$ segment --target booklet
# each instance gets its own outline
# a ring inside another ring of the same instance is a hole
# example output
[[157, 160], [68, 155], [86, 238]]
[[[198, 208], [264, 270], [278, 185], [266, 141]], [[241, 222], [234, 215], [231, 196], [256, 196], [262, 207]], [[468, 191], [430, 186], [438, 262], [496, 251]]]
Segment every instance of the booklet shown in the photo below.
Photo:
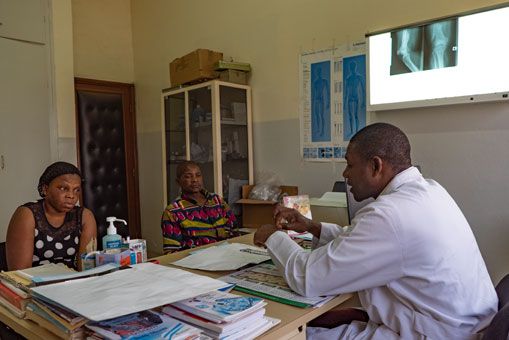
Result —
[[213, 291], [208, 293], [196, 296], [196, 297], [176, 302], [171, 305], [188, 312], [202, 317], [208, 320], [218, 323], [233, 321], [238, 319], [266, 305], [262, 298], [242, 296], [219, 291]]
[[298, 211], [304, 216], [309, 219], [312, 219], [311, 209], [309, 197], [308, 195], [297, 195], [295, 196], [284, 196], [283, 199], [283, 205], [286, 207], [294, 209]]
[[163, 307], [162, 311], [167, 314], [175, 318], [203, 329], [214, 333], [219, 337], [227, 336], [236, 332], [240, 329], [243, 329], [245, 326], [262, 319], [265, 313], [265, 309], [263, 308], [256, 310], [240, 319], [230, 322], [220, 323], [216, 323], [191, 313], [185, 311], [170, 305], [168, 305]]
[[173, 339], [177, 340], [182, 339], [199, 339], [201, 330], [172, 318], [165, 314], [147, 310], [108, 320], [95, 323], [87, 324], [86, 327], [103, 337], [114, 340], [129, 339]]
[[325, 297], [304, 297], [291, 290], [284, 278], [273, 263], [264, 263], [242, 270], [224, 276], [217, 279], [236, 285], [234, 289], [240, 291], [247, 292], [247, 293], [283, 303], [303, 308], [308, 307], [315, 307], [319, 306], [333, 298], [333, 296]]

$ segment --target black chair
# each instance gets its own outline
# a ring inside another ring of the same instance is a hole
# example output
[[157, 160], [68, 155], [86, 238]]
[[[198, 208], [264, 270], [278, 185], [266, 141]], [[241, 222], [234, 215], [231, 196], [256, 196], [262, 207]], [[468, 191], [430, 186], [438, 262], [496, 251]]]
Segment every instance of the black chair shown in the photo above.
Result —
[[509, 273], [497, 284], [496, 289], [497, 295], [499, 299], [498, 311], [491, 322], [489, 326], [484, 330], [483, 335], [483, 339], [496, 340], [505, 340], [509, 338]]
[[345, 181], [335, 181], [333, 187], [332, 192], [346, 192], [346, 185]]
[[6, 255], [6, 244], [5, 242], [1, 242], [0, 245], [0, 271], [7, 271], [8, 269]]

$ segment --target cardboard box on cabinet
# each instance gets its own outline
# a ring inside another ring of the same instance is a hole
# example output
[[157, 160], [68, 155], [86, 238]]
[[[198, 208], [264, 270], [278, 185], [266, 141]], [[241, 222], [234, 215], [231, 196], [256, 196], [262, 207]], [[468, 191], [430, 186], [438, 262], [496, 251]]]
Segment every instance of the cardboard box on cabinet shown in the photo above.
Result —
[[170, 80], [172, 87], [188, 83], [196, 82], [202, 80], [213, 79], [218, 77], [217, 73], [214, 69], [214, 64], [223, 58], [223, 54], [221, 52], [217, 52], [206, 49], [198, 49], [192, 52], [174, 60], [170, 64]]

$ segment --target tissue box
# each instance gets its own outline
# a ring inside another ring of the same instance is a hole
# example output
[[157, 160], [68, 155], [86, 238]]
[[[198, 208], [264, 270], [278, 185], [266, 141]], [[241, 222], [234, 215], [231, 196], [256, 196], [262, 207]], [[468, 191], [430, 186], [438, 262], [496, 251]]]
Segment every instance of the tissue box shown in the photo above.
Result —
[[131, 250], [127, 249], [119, 253], [115, 253], [113, 254], [101, 252], [96, 254], [96, 266], [98, 266], [109, 263], [116, 263], [120, 265], [121, 266], [130, 265], [131, 263]]

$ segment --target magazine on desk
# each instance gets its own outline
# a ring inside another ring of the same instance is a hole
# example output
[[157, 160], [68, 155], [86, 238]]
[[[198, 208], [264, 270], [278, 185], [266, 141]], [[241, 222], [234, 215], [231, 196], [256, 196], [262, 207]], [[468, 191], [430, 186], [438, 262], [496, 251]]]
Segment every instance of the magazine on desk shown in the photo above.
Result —
[[144, 339], [180, 339], [184, 340], [199, 339], [202, 331], [192, 326], [177, 320], [165, 314], [147, 310], [112, 319], [89, 324], [85, 326], [106, 339], [120, 340], [123, 339], [135, 339], [139, 340]]
[[304, 297], [291, 290], [285, 280], [276, 267], [272, 262], [267, 262], [223, 276], [217, 279], [236, 285], [234, 289], [283, 303], [292, 305], [303, 308], [308, 307], [318, 307], [331, 300], [334, 296], [324, 297]]
[[220, 291], [213, 291], [208, 293], [184, 300], [173, 303], [172, 305], [180, 309], [217, 323], [228, 322], [236, 320], [261, 308], [267, 304], [261, 298], [255, 297], [242, 296]]

